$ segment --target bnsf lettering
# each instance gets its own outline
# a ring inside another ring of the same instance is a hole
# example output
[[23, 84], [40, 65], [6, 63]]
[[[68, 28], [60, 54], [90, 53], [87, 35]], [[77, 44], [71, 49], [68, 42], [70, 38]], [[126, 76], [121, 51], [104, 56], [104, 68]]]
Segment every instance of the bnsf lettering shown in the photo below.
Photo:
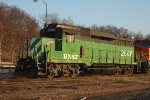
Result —
[[63, 54], [64, 59], [77, 59], [78, 57], [78, 55], [73, 55], [67, 54]]

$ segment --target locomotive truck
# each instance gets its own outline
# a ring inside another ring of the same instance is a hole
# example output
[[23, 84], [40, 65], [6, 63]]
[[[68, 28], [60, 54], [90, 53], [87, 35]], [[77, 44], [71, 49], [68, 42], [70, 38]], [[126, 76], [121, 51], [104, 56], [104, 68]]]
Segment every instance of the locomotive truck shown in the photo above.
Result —
[[147, 59], [141, 59], [141, 53], [139, 53], [139, 51], [138, 46], [134, 46], [134, 40], [132, 39], [120, 37], [110, 33], [99, 32], [93, 31], [89, 28], [84, 28], [76, 26], [67, 25], [61, 24], [49, 24], [48, 26], [43, 28], [40, 32], [40, 36], [32, 38], [28, 41], [27, 46], [26, 53], [27, 51], [27, 55], [25, 58], [23, 55], [23, 50], [19, 55], [17, 62], [17, 66], [16, 68], [15, 75], [26, 75], [30, 77], [36, 77], [39, 75], [45, 76], [49, 75], [53, 77], [66, 76], [75, 76], [80, 74], [84, 74], [89, 71], [92, 72], [95, 70], [99, 72], [101, 72], [106, 69], [115, 74], [130, 74], [136, 72], [140, 72], [145, 73], [147, 72], [149, 67], [148, 65], [149, 63]]

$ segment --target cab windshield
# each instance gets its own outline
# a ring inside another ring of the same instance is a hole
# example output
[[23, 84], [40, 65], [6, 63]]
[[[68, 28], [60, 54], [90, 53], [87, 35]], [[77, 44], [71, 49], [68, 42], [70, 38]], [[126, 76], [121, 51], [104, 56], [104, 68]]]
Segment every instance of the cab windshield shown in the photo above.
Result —
[[43, 37], [47, 37], [51, 38], [62, 39], [62, 30], [58, 28], [47, 28], [49, 29], [46, 28], [41, 30], [43, 32], [40, 32], [40, 36]]

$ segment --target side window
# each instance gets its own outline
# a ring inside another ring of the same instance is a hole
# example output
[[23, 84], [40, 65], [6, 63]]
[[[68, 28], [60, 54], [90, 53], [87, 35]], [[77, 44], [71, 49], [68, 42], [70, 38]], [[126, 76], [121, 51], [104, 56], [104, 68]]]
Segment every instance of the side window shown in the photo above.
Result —
[[67, 35], [67, 43], [74, 43], [75, 41], [75, 35]]

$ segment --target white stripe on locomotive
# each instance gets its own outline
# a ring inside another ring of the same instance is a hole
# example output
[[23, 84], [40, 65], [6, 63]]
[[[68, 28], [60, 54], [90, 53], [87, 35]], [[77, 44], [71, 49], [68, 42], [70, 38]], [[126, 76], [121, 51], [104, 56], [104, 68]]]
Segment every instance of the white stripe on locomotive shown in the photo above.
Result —
[[[39, 55], [37, 56], [41, 56], [41, 49], [38, 53], [37, 49], [41, 47], [41, 41], [37, 41], [39, 42], [35, 44], [37, 45], [33, 46], [35, 47], [31, 49], [33, 50], [30, 50], [30, 55], [34, 55], [32, 54], [35, 53]], [[30, 47], [36, 40], [36, 38], [33, 38], [30, 43]], [[36, 56], [36, 55], [35, 54], [35, 56]]]

